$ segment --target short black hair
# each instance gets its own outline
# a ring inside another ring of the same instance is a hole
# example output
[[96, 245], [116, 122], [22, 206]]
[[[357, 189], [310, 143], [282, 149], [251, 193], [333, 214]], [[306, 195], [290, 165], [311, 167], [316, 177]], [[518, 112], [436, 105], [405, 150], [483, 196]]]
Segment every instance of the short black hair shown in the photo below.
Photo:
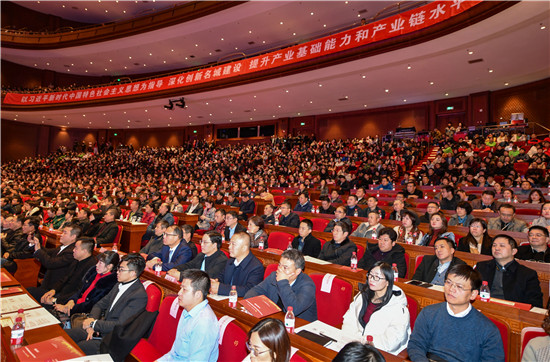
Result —
[[145, 268], [146, 263], [144, 258], [138, 253], [130, 253], [124, 256], [123, 255], [121, 262], [122, 262], [126, 261], [129, 269], [135, 271], [138, 278], [142, 273]]
[[214, 242], [217, 246], [218, 250], [220, 250], [222, 246], [222, 235], [219, 233], [215, 231], [207, 231], [204, 235], [208, 236], [210, 240], [214, 245]]
[[472, 288], [472, 290], [479, 290], [481, 286], [482, 282], [482, 277], [479, 271], [470, 266], [466, 264], [457, 264], [450, 267], [447, 273], [447, 277], [452, 274], [467, 280], [469, 280]]
[[388, 235], [388, 236], [394, 243], [397, 239], [397, 234], [395, 230], [392, 229], [394, 228], [385, 227], [383, 228], [382, 228], [378, 234], [378, 238], [379, 238], [383, 235]]
[[285, 258], [290, 260], [294, 262], [296, 268], [303, 270], [305, 269], [305, 261], [304, 257], [302, 253], [296, 249], [287, 249], [282, 253], [281, 258]]
[[547, 228], [539, 225], [533, 225], [528, 229], [530, 233], [531, 230], [538, 230], [544, 233], [545, 237], [549, 238], [550, 234]]
[[77, 239], [77, 243], [79, 240], [81, 243], [81, 247], [90, 253], [92, 256], [95, 245], [95, 241], [93, 238], [89, 237], [82, 237]]
[[203, 301], [206, 298], [209, 292], [211, 285], [210, 279], [209, 275], [205, 272], [198, 269], [187, 269], [182, 272], [180, 278], [183, 282], [184, 279], [190, 280], [190, 284], [193, 290], [193, 292], [200, 291], [203, 297]]
[[382, 354], [378, 350], [372, 346], [367, 344], [362, 344], [361, 342], [355, 341], [347, 344], [341, 349], [332, 361], [333, 362], [384, 362], [386, 361]]
[[470, 215], [473, 210], [473, 209], [469, 202], [465, 201], [459, 201], [456, 207], [458, 208], [459, 207], [465, 210], [467, 215]]
[[313, 224], [311, 220], [307, 219], [304, 219], [299, 222], [302, 223], [306, 224], [307, 228], [310, 230], [312, 230], [313, 226]]
[[517, 244], [516, 240], [512, 237], [506, 234], [497, 234], [493, 239], [493, 243], [498, 238], [502, 238], [506, 239], [509, 244], [512, 248], [513, 249], [517, 249]]

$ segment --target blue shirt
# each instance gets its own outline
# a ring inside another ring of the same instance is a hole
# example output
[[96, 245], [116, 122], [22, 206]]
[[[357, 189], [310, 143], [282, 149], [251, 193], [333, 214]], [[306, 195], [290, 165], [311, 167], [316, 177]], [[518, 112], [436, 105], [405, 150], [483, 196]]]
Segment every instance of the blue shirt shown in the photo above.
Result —
[[218, 348], [219, 330], [218, 319], [208, 304], [208, 300], [206, 299], [197, 305], [189, 312], [183, 311], [177, 327], [177, 333], [172, 347], [170, 351], [157, 360], [166, 362], [175, 360], [186, 361], [208, 361], [216, 362], [219, 354]]

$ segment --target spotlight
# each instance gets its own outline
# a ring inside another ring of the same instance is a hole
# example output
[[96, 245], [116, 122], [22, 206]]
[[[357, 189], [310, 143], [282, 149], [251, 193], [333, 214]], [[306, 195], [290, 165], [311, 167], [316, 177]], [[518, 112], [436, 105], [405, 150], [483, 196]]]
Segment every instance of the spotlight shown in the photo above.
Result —
[[184, 97], [182, 97], [174, 104], [178, 107], [181, 108], [185, 108], [186, 104], [185, 103]]
[[169, 105], [164, 105], [164, 108], [168, 110], [173, 110], [174, 108], [174, 104], [172, 100], [169, 100]]

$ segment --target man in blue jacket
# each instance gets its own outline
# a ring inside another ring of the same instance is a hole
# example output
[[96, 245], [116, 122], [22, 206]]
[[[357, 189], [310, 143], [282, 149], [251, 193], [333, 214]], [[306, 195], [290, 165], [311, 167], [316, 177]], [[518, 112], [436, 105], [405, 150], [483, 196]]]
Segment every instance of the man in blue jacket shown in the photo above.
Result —
[[298, 204], [295, 206], [294, 211], [299, 212], [311, 212], [312, 210], [312, 205], [309, 199], [309, 197], [307, 193], [304, 192], [299, 194], [298, 199]]
[[163, 246], [160, 251], [149, 254], [147, 258], [147, 267], [152, 269], [155, 264], [162, 263], [162, 270], [167, 271], [178, 265], [186, 263], [192, 259], [192, 251], [186, 242], [182, 242], [183, 232], [179, 226], [172, 225], [167, 228], [163, 238]]
[[301, 252], [295, 249], [292, 249], [284, 251], [280, 258], [278, 269], [270, 274], [265, 280], [247, 292], [244, 298], [246, 299], [260, 295], [265, 295], [274, 302], [286, 313], [288, 307], [293, 307], [295, 316], [311, 322], [317, 320], [317, 313], [315, 289], [315, 285], [312, 279], [306, 274], [301, 272], [305, 269], [305, 260]]

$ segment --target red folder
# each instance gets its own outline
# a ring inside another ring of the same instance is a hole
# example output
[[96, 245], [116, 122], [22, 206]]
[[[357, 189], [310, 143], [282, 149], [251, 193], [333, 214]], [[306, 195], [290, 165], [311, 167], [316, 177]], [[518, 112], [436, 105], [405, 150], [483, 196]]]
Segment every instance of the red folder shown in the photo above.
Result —
[[84, 356], [85, 355], [72, 345], [62, 336], [59, 336], [54, 338], [22, 347], [15, 350], [17, 356], [21, 362], [31, 361], [34, 362], [39, 361], [50, 362], [66, 360]]
[[257, 318], [261, 318], [281, 311], [278, 305], [272, 301], [265, 295], [260, 295], [258, 296], [238, 301], [248, 312]]

